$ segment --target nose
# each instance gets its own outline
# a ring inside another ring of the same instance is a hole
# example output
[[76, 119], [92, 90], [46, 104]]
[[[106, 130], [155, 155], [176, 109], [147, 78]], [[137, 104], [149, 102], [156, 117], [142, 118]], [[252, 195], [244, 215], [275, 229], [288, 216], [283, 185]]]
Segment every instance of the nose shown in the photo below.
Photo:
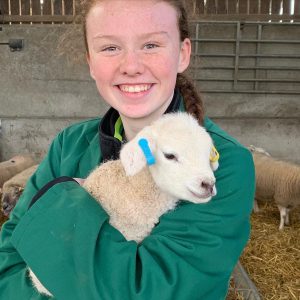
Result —
[[216, 180], [210, 179], [206, 179], [202, 181], [200, 185], [202, 186], [200, 187], [204, 189], [211, 194], [213, 194], [214, 187], [215, 181]]
[[141, 74], [144, 72], [144, 66], [141, 58], [139, 53], [137, 51], [133, 50], [129, 50], [125, 52], [122, 60], [120, 66], [120, 72], [125, 75], [133, 76]]

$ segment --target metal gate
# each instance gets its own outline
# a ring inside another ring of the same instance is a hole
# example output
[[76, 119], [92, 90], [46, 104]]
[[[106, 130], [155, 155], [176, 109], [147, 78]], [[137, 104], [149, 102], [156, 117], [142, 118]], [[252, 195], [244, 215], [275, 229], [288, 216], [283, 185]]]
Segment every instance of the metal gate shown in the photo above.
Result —
[[201, 91], [207, 93], [211, 92], [266, 93], [300, 94], [300, 22], [279, 23], [261, 22], [221, 21], [196, 21], [191, 23], [192, 38], [193, 46], [193, 53], [191, 73], [194, 80]]

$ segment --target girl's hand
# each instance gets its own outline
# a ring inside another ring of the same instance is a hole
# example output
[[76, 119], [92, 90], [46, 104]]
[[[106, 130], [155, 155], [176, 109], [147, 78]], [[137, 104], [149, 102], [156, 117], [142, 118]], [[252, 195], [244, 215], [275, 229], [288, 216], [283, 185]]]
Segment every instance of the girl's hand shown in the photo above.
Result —
[[78, 181], [76, 182], [82, 186], [84, 184], [85, 180], [86, 179], [80, 178], [72, 178], [76, 181]]

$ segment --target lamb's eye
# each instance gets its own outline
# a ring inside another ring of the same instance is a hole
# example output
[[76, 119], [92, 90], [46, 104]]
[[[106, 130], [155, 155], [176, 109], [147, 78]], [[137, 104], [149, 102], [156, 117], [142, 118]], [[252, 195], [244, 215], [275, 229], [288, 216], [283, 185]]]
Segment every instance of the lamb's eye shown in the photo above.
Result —
[[177, 157], [176, 156], [176, 155], [168, 153], [163, 153], [166, 159], [171, 160], [178, 161]]

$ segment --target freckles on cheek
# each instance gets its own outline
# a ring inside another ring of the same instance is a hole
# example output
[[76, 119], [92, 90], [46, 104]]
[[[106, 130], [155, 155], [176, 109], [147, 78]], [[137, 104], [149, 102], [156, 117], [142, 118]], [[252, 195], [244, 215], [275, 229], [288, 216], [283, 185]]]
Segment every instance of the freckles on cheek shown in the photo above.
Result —
[[93, 65], [93, 71], [95, 75], [96, 79], [104, 81], [104, 80], [107, 81], [111, 76], [111, 65], [107, 64], [105, 64], [101, 63], [101, 64], [98, 63]]
[[152, 62], [152, 66], [162, 75], [171, 76], [174, 72], [177, 73], [177, 70], [178, 60], [171, 56], [173, 55], [171, 53], [170, 56], [158, 58], [154, 61]]

